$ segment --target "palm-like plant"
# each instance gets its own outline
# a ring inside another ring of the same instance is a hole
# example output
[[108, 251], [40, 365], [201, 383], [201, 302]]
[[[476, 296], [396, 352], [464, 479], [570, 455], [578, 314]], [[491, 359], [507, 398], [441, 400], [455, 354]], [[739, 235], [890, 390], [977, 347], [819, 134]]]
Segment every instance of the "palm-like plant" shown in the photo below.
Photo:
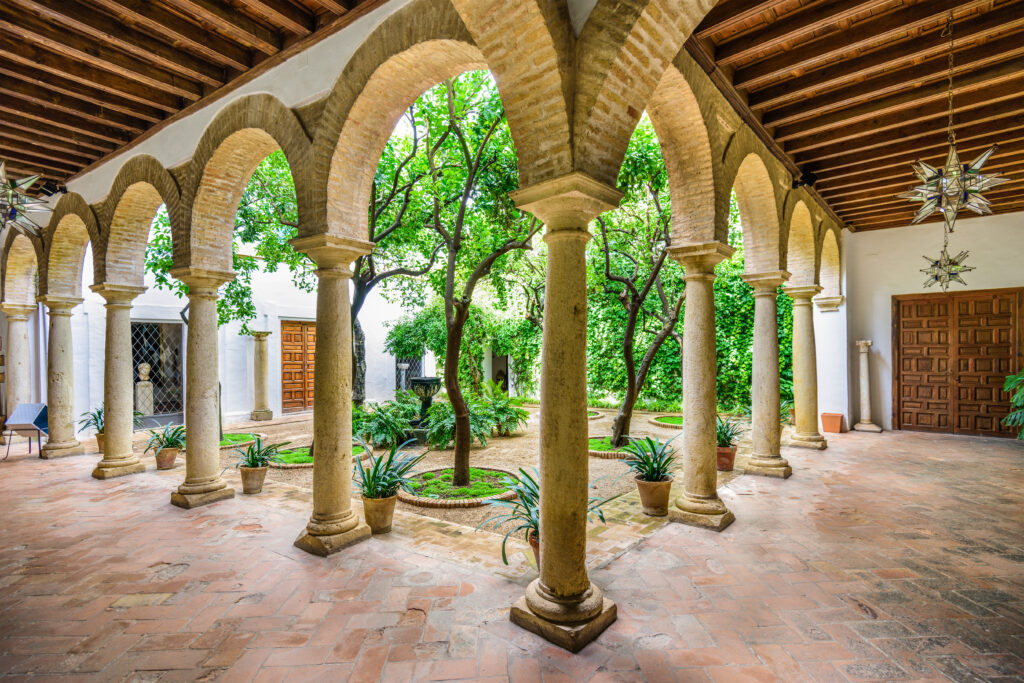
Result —
[[643, 439], [632, 439], [623, 449], [632, 456], [623, 462], [636, 474], [638, 479], [650, 482], [661, 482], [670, 476], [671, 468], [675, 461], [675, 450], [669, 446], [676, 436], [664, 442], [659, 439], [645, 436]]
[[278, 450], [291, 442], [284, 442], [276, 444], [263, 445], [263, 438], [258, 435], [253, 435], [253, 442], [244, 449], [240, 447], [234, 449], [239, 455], [238, 461], [235, 467], [259, 468], [268, 466], [272, 462], [279, 462]]
[[97, 433], [103, 433], [104, 427], [104, 408], [101, 406], [94, 410], [85, 412], [81, 414], [78, 424], [81, 429], [93, 428]]
[[395, 496], [399, 489], [412, 491], [411, 481], [408, 476], [413, 467], [425, 457], [400, 450], [416, 440], [411, 439], [401, 444], [392, 445], [387, 453], [379, 456], [375, 455], [369, 445], [361, 439], [357, 439], [368, 455], [365, 466], [362, 460], [356, 461], [358, 479], [361, 492], [365, 498], [380, 499]]
[[731, 419], [723, 419], [720, 415], [716, 417], [716, 438], [717, 446], [721, 448], [725, 448], [733, 446], [742, 433], [741, 426]]
[[165, 449], [184, 449], [186, 444], [186, 428], [182, 425], [165, 425], [162, 431], [153, 430], [149, 430], [150, 437], [147, 442], [145, 454], [154, 449], [154, 456], [159, 456], [160, 452]]
[[1005, 381], [1004, 387], [1004, 391], [1010, 394], [1010, 398], [1011, 406], [1014, 410], [1007, 415], [1003, 420], [1003, 425], [1018, 428], [1017, 438], [1024, 441], [1024, 370], [1016, 374], [1008, 376]]

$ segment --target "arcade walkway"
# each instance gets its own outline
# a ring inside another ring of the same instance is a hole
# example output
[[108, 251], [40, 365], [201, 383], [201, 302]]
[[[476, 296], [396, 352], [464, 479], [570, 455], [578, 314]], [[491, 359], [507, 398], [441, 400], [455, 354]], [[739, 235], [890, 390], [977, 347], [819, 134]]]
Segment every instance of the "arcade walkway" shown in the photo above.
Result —
[[0, 677], [60, 675], [53, 680], [386, 681], [471, 679], [481, 681], [1022, 680], [1024, 669], [1024, 443], [926, 434], [833, 434], [827, 452], [785, 449], [795, 474], [788, 480], [741, 476], [721, 493], [739, 520], [721, 534], [668, 524], [639, 546], [590, 575], [618, 605], [620, 619], [576, 657], [509, 623], [506, 607], [522, 594], [523, 586], [460, 564], [429, 558], [374, 539], [325, 560], [291, 546], [306, 517], [302, 508], [271, 507], [260, 497], [242, 496], [188, 512], [167, 504], [170, 480], [153, 472], [101, 482], [90, 477], [95, 454], [50, 461], [14, 455], [0, 466]]

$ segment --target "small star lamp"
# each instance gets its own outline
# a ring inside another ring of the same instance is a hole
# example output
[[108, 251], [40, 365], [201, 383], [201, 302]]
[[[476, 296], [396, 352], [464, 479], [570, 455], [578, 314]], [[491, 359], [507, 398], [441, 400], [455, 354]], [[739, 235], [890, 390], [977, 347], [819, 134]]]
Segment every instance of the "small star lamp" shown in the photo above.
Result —
[[24, 193], [39, 177], [31, 176], [18, 180], [9, 180], [6, 171], [5, 162], [0, 161], [0, 229], [9, 227], [27, 236], [39, 236], [41, 227], [29, 217], [29, 213], [45, 211], [49, 211], [44, 200], [32, 197]]

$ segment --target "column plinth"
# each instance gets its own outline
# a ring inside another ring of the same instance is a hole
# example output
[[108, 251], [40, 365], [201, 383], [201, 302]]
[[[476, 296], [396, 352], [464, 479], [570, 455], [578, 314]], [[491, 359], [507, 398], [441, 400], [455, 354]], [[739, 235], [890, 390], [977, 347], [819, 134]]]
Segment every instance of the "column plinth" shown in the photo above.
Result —
[[194, 268], [173, 269], [170, 274], [188, 286], [189, 307], [187, 334], [185, 421], [187, 439], [185, 480], [170, 496], [170, 503], [181, 508], [189, 509], [234, 497], [235, 491], [221, 478], [220, 455], [220, 420], [217, 298], [219, 287], [235, 277], [231, 272], [202, 270]]
[[79, 298], [47, 296], [39, 300], [47, 306], [49, 313], [49, 334], [47, 360], [47, 398], [48, 432], [47, 442], [41, 450], [40, 458], [51, 459], [84, 453], [82, 445], [77, 441], [74, 417], [73, 366], [73, 346], [70, 321], [72, 309], [83, 301]]
[[307, 526], [293, 544], [312, 554], [327, 557], [348, 546], [371, 537], [370, 529], [351, 508], [352, 472], [352, 335], [349, 283], [352, 276], [351, 265], [359, 256], [370, 252], [373, 245], [367, 241], [321, 235], [292, 240], [292, 246], [310, 256], [318, 265], [317, 309], [314, 390], [313, 438], [316, 448], [313, 470], [313, 511]]
[[813, 317], [813, 298], [822, 288], [817, 285], [787, 285], [785, 291], [793, 300], [793, 354], [794, 398], [796, 417], [795, 433], [789, 445], [797, 447], [821, 450], [827, 448], [827, 441], [819, 432], [818, 425], [816, 353]]
[[745, 473], [787, 479], [793, 472], [787, 460], [781, 456], [779, 354], [777, 320], [777, 290], [790, 276], [785, 270], [766, 273], [741, 276], [754, 289], [755, 313], [753, 342], [752, 403], [752, 456], [743, 468]]
[[145, 467], [133, 452], [134, 413], [133, 396], [133, 360], [131, 344], [131, 331], [130, 312], [133, 299], [145, 291], [144, 287], [125, 286], [110, 284], [93, 285], [92, 289], [106, 299], [106, 325], [104, 383], [104, 441], [103, 456], [91, 474], [96, 479], [108, 479], [145, 471]]
[[545, 224], [548, 256], [542, 350], [540, 472], [540, 575], [511, 608], [510, 621], [574, 653], [594, 639], [617, 618], [616, 606], [589, 578], [586, 567], [588, 479], [588, 430], [586, 388], [586, 336], [587, 312], [585, 248], [590, 236], [587, 225], [602, 212], [616, 207], [622, 194], [582, 173], [573, 173], [516, 191], [511, 195], [521, 209], [531, 212]]
[[263, 421], [272, 419], [273, 413], [269, 405], [268, 368], [268, 361], [267, 338], [271, 333], [270, 331], [257, 331], [252, 333], [255, 342], [254, 351], [254, 409], [251, 414], [251, 419], [257, 421]]
[[852, 428], [857, 431], [880, 433], [884, 430], [872, 422], [871, 415], [869, 355], [872, 341], [868, 340], [856, 341], [859, 351], [860, 419]]

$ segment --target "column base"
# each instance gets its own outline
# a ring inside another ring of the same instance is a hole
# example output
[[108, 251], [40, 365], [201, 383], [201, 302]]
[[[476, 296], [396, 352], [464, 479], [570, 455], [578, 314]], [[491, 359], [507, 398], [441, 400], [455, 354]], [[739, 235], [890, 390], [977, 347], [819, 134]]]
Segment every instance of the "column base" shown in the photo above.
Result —
[[870, 422], [858, 422], [853, 426], [853, 430], [858, 431], [871, 432], [876, 433], [880, 433], [883, 431], [882, 428]]
[[510, 611], [510, 620], [515, 624], [575, 654], [596, 638], [617, 619], [617, 609], [615, 603], [607, 597], [603, 598], [601, 611], [590, 620], [577, 624], [562, 624], [549, 621], [539, 616], [529, 609], [525, 595], [515, 602]]
[[271, 420], [273, 417], [273, 411], [269, 409], [264, 410], [255, 410], [250, 413], [251, 420], [256, 421], [262, 421]]
[[819, 434], [804, 435], [800, 434], [795, 434], [789, 441], [788, 445], [794, 447], [819, 450], [823, 450], [827, 448], [827, 440]]
[[97, 465], [92, 472], [92, 476], [97, 479], [104, 480], [146, 471], [143, 463], [136, 461], [135, 463], [116, 466], [107, 466]]
[[44, 445], [40, 454], [40, 458], [45, 459], [54, 459], [84, 453], [84, 447], [77, 441], [49, 443]]
[[723, 513], [715, 514], [709, 514], [697, 513], [683, 510], [674, 505], [669, 507], [668, 514], [669, 521], [712, 530], [717, 531], [723, 530], [735, 521], [735, 516], [731, 511], [727, 510]]
[[210, 504], [218, 501], [235, 497], [235, 490], [230, 487], [226, 487], [217, 490], [200, 493], [182, 493], [175, 491], [171, 493], [170, 501], [172, 505], [186, 509], [190, 509]]
[[309, 532], [308, 528], [301, 533], [294, 543], [295, 546], [309, 553], [322, 557], [327, 557], [338, 552], [346, 547], [370, 538], [371, 530], [365, 522], [360, 521], [355, 527], [342, 533], [326, 535], [314, 535]]
[[743, 467], [744, 473], [759, 476], [763, 476], [786, 479], [791, 476], [792, 470], [787, 461], [783, 458], [779, 457], [773, 458], [752, 458]]

